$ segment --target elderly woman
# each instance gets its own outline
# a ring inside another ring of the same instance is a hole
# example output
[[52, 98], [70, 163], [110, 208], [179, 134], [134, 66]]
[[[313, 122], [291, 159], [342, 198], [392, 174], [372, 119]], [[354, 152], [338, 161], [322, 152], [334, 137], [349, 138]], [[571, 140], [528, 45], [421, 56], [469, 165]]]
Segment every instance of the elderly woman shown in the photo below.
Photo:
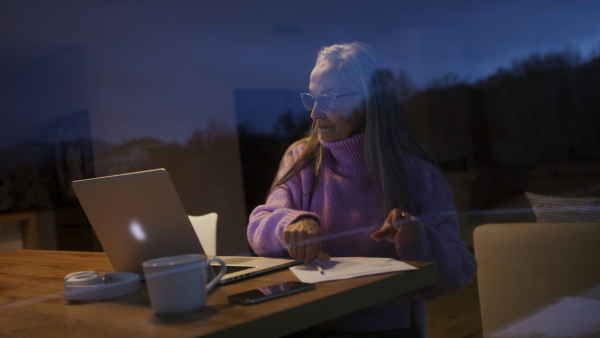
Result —
[[459, 237], [458, 221], [451, 190], [435, 162], [417, 143], [409, 132], [402, 107], [393, 86], [393, 79], [372, 47], [360, 42], [322, 47], [310, 76], [309, 93], [301, 94], [303, 104], [309, 110], [313, 123], [308, 136], [294, 143], [285, 154], [265, 204], [257, 207], [251, 214], [248, 230], [249, 243], [260, 256], [288, 256], [309, 262], [337, 257], [387, 257], [411, 261], [437, 261], [441, 280], [436, 284], [320, 325], [322, 332], [364, 332], [403, 335], [412, 326], [411, 302], [418, 295], [430, 300], [459, 291], [470, 284], [477, 269], [473, 256]]

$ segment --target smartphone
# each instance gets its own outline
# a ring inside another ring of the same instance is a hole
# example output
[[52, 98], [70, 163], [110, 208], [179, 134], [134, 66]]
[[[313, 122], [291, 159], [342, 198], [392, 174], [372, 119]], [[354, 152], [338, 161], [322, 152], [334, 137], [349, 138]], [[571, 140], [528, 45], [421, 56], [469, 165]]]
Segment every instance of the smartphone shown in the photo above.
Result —
[[265, 287], [228, 296], [228, 300], [233, 303], [248, 305], [254, 304], [277, 298], [310, 290], [315, 289], [315, 284], [312, 284], [294, 281], [284, 283]]

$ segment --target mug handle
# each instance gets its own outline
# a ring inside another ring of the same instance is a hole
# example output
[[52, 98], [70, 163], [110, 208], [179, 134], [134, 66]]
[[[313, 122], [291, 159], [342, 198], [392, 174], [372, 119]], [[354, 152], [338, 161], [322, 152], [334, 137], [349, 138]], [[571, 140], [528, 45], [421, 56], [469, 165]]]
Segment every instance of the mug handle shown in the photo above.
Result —
[[211, 262], [215, 261], [219, 262], [221, 266], [221, 270], [219, 274], [214, 278], [211, 280], [209, 284], [207, 284], [206, 289], [207, 292], [211, 290], [222, 278], [226, 273], [227, 267], [225, 261], [219, 258], [213, 258], [209, 260], [208, 261], [209, 266]]

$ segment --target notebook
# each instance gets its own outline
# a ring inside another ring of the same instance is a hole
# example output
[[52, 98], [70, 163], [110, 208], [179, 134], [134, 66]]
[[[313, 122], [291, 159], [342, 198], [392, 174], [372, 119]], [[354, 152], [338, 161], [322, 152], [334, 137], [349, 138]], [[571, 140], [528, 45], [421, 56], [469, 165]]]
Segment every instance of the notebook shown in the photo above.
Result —
[[[117, 175], [74, 181], [72, 187], [103, 248], [116, 272], [134, 272], [143, 276], [142, 262], [161, 257], [194, 253], [205, 253], [168, 173], [164, 168]], [[300, 263], [297, 259], [233, 256], [217, 256], [227, 262], [228, 272], [219, 283], [226, 283]], [[215, 272], [208, 268], [208, 280], [215, 276]]]

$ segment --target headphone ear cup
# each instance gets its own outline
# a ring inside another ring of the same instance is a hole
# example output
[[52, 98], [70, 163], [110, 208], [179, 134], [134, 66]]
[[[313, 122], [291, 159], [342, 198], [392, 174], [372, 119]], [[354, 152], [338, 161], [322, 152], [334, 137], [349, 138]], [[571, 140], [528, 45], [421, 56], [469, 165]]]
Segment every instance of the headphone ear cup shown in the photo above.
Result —
[[132, 273], [106, 273], [104, 280], [97, 271], [82, 271], [70, 274], [64, 277], [64, 283], [65, 297], [70, 301], [96, 300], [116, 297], [125, 295], [139, 290], [140, 284], [140, 278], [138, 274]]

